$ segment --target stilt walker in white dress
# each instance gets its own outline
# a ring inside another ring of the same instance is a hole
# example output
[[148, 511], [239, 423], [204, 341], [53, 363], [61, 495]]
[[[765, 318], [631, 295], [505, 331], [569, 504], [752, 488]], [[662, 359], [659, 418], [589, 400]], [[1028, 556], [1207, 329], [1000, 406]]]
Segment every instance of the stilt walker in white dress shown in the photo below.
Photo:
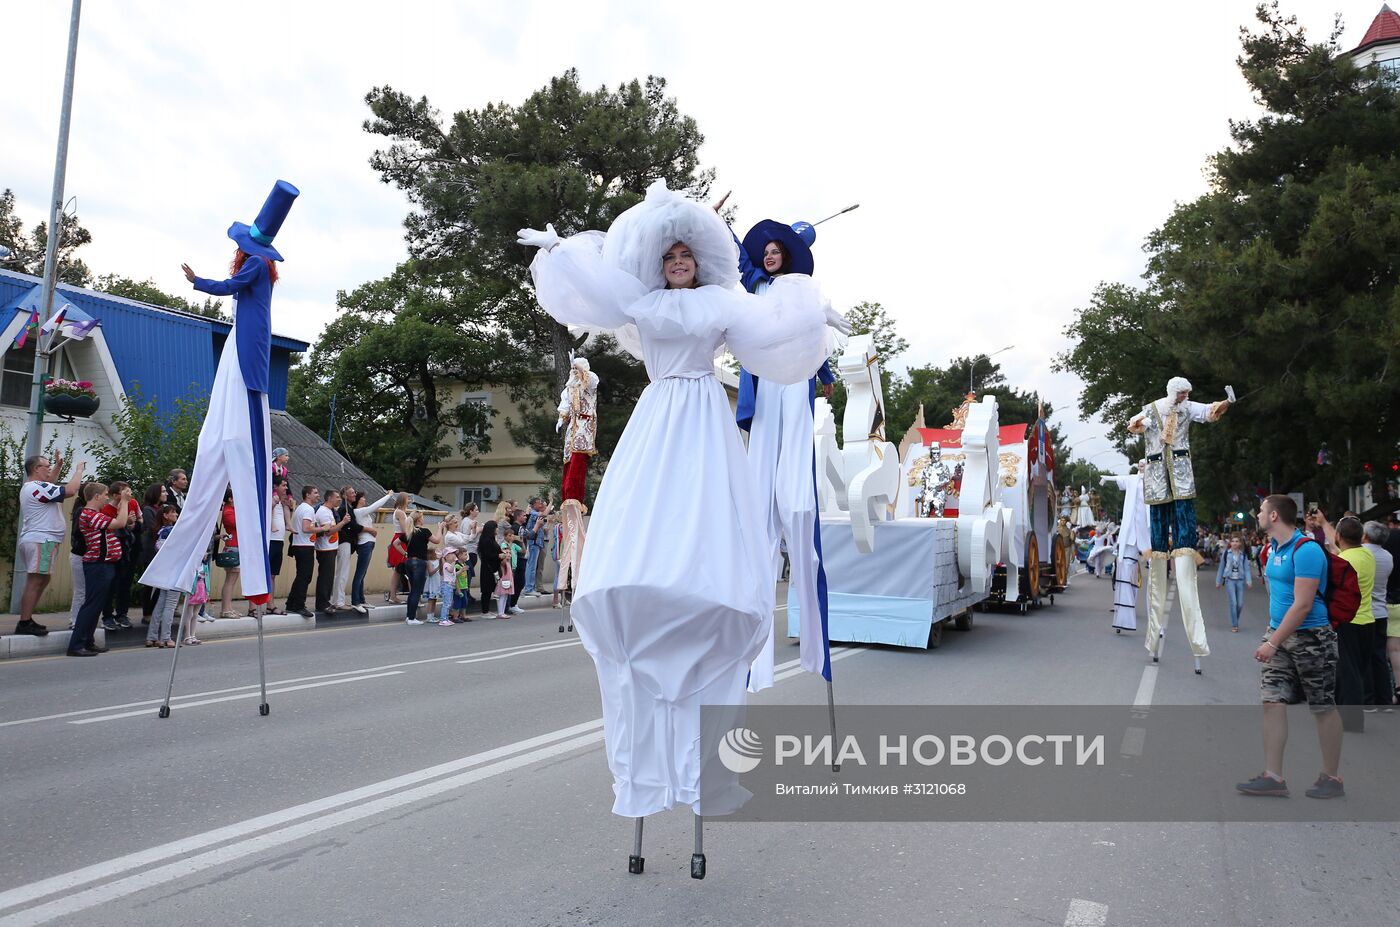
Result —
[[[803, 382], [829, 354], [828, 317], [837, 317], [808, 276], [785, 274], [761, 297], [738, 291], [738, 254], [728, 228], [717, 214], [656, 182], [641, 202], [618, 217], [607, 234], [587, 232], [562, 240], [552, 231], [521, 230], [520, 244], [541, 248], [531, 267], [539, 302], [560, 323], [614, 330], [635, 323], [651, 383], [643, 392], [611, 459], [595, 503], [572, 605], [577, 630], [597, 669], [603, 705], [606, 750], [614, 781], [614, 814], [636, 818], [637, 840], [628, 871], [641, 872], [640, 819], [683, 803], [700, 815], [733, 812], [749, 797], [736, 781], [717, 789], [709, 772], [701, 795], [701, 705], [743, 705], [748, 668], [766, 638], [776, 580], [758, 499], [723, 388], [714, 374], [714, 358], [723, 345], [749, 369], [778, 383]], [[697, 821], [697, 851], [692, 858], [692, 877], [705, 875]]]
[[[220, 516], [225, 490], [231, 486], [236, 512], [241, 592], [256, 608], [263, 690], [260, 714], [268, 715], [261, 647], [261, 617], [272, 587], [268, 560], [272, 465], [268, 392], [271, 341], [270, 298], [277, 275], [273, 263], [283, 259], [272, 243], [300, 191], [286, 181], [278, 180], [252, 226], [235, 221], [227, 233], [237, 244], [232, 277], [222, 281], [197, 277], [187, 265], [182, 268], [197, 292], [234, 297], [234, 323], [222, 352], [198, 442], [191, 481], [179, 520], [141, 578], [143, 585], [184, 592], [190, 590]], [[172, 662], [178, 661], [180, 635]], [[160, 715], [168, 716], [168, 697]]]
[[1196, 489], [1188, 436], [1191, 424], [1217, 421], [1230, 407], [1229, 399], [1209, 404], [1190, 401], [1191, 383], [1183, 377], [1173, 377], [1167, 384], [1167, 396], [1150, 403], [1128, 423], [1128, 431], [1145, 436], [1147, 466], [1142, 474], [1144, 498], [1149, 510], [1151, 548], [1148, 578], [1149, 603], [1148, 626], [1145, 644], [1154, 662], [1158, 662], [1162, 630], [1165, 623], [1168, 557], [1172, 558], [1180, 607], [1197, 674], [1201, 673], [1200, 658], [1210, 654], [1198, 593], [1197, 570], [1203, 559], [1196, 549], [1197, 533], [1195, 507]]
[[1148, 509], [1143, 499], [1141, 472], [1145, 465], [1144, 461], [1138, 464], [1139, 472], [1122, 475], [1105, 475], [1102, 480], [1103, 485], [1114, 484], [1124, 492], [1122, 520], [1117, 537], [1117, 556], [1113, 578], [1113, 626], [1116, 632], [1137, 630], [1136, 604], [1140, 585], [1141, 553], [1151, 550]]

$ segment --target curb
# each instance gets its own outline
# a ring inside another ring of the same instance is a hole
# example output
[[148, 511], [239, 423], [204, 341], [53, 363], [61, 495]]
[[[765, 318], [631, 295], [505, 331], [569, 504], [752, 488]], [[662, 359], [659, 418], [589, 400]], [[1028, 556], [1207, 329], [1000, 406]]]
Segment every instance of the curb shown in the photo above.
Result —
[[[298, 615], [268, 615], [263, 618], [264, 633], [269, 634], [402, 621], [406, 615], [406, 605], [369, 606], [369, 615], [362, 616], [352, 611], [340, 613], [333, 617], [302, 618]], [[72, 632], [66, 628], [60, 629], [51, 625], [50, 633], [43, 637], [28, 635], [0, 635], [0, 660], [64, 654]], [[249, 616], [235, 619], [217, 619], [211, 623], [195, 623], [195, 633], [202, 641], [255, 636], [258, 622]], [[137, 622], [130, 630], [106, 632], [99, 626], [94, 637], [98, 644], [115, 649], [143, 648], [148, 627]], [[39, 618], [63, 618], [61, 612]]]

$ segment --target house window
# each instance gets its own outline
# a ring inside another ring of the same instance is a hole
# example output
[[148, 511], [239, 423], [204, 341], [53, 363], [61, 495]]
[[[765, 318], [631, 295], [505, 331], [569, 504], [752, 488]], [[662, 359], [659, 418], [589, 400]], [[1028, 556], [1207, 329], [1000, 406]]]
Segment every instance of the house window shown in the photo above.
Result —
[[[484, 391], [479, 392], [469, 392], [464, 394], [461, 401], [462, 406], [474, 405], [488, 412], [491, 407], [491, 393]], [[469, 430], [465, 429], [458, 429], [459, 440], [479, 439], [485, 437], [489, 431], [489, 420], [478, 424]]]
[[36, 351], [37, 335], [32, 334], [21, 348], [10, 347], [4, 354], [3, 379], [0, 383], [0, 404], [25, 408], [29, 408], [30, 404]]
[[487, 499], [488, 489], [484, 486], [467, 486], [458, 488], [458, 510], [464, 510], [468, 504], [476, 504], [479, 509], [484, 509]]
[[1376, 62], [1383, 78], [1387, 79], [1393, 82], [1400, 82], [1400, 58], [1393, 58]]

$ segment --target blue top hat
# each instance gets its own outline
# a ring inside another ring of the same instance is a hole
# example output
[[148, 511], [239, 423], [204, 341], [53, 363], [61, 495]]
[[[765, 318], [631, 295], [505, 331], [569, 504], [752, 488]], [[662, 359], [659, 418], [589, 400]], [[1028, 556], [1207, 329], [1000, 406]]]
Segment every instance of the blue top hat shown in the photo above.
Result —
[[756, 224], [745, 236], [741, 244], [755, 267], [763, 268], [763, 250], [769, 242], [776, 241], [783, 246], [789, 257], [787, 272], [811, 275], [814, 269], [814, 261], [811, 249], [816, 237], [815, 228], [808, 222], [797, 222], [790, 226], [774, 220], [763, 220]]
[[284, 180], [278, 180], [252, 225], [235, 222], [229, 228], [228, 235], [245, 253], [261, 256], [269, 260], [283, 261], [283, 256], [271, 245], [299, 192], [297, 188]]

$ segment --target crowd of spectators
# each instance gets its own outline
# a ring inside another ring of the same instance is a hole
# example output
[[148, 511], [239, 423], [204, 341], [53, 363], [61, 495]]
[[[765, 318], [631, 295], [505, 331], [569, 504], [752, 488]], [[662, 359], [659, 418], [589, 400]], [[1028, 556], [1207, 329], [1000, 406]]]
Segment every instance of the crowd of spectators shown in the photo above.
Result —
[[[407, 624], [434, 623], [443, 626], [471, 621], [474, 608], [505, 618], [521, 613], [520, 597], [546, 595], [540, 580], [552, 546], [556, 563], [560, 526], [550, 504], [535, 496], [525, 508], [507, 499], [485, 523], [475, 503], [430, 525], [423, 511], [412, 507], [409, 493], [389, 493], [374, 501], [363, 497], [353, 485], [325, 489], [305, 484], [294, 499], [286, 449], [273, 451], [273, 504], [270, 524], [268, 562], [274, 582], [289, 559], [295, 572], [283, 609], [270, 602], [266, 613], [326, 617], [345, 610], [368, 615], [364, 584], [376, 548], [386, 533], [386, 556], [394, 577], [385, 601], [405, 604]], [[21, 525], [18, 552], [26, 577], [16, 634], [45, 636], [50, 629], [34, 619], [34, 609], [48, 585], [55, 560], [67, 539], [74, 592], [69, 614], [70, 656], [94, 656], [107, 650], [94, 639], [99, 623], [107, 632], [133, 628], [131, 610], [139, 605], [148, 648], [174, 647], [177, 635], [186, 644], [199, 644], [195, 624], [242, 616], [234, 607], [241, 587], [236, 501], [228, 490], [198, 574], [188, 591], [160, 590], [137, 582], [182, 514], [189, 475], [181, 469], [139, 494], [125, 482], [85, 482], [82, 462], [65, 485], [55, 482], [64, 469], [61, 456], [40, 455], [27, 460], [20, 501]], [[210, 566], [220, 566], [224, 578], [218, 591], [210, 589]], [[70, 524], [64, 524], [63, 500], [75, 499]], [[380, 524], [375, 515], [393, 503], [388, 524]], [[560, 607], [560, 590], [553, 591], [554, 607]], [[473, 580], [479, 581], [477, 599], [472, 596]], [[314, 587], [314, 609], [307, 606]]]

